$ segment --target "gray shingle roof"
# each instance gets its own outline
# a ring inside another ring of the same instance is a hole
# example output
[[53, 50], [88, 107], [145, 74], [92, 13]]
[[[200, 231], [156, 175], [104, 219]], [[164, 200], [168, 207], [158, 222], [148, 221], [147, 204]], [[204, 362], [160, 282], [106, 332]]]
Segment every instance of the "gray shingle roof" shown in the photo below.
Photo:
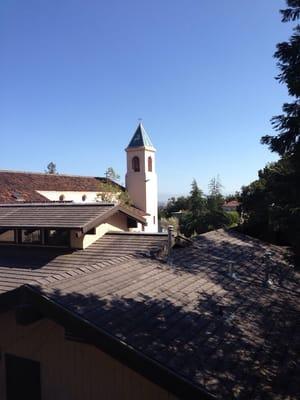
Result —
[[[280, 250], [273, 246], [274, 286], [267, 287], [264, 283], [266, 267], [261, 262], [266, 250], [270, 247], [244, 237], [221, 232], [200, 236], [195, 246], [175, 251], [173, 266], [148, 259], [141, 260], [137, 259], [104, 268], [43, 287], [42, 292], [60, 304], [95, 324], [143, 353], [221, 398], [284, 398], [297, 399], [300, 393], [299, 374], [295, 364], [300, 347], [299, 304], [299, 277], [293, 274], [286, 263]], [[236, 278], [228, 276], [228, 261], [234, 262]]]
[[85, 232], [98, 225], [114, 213], [121, 211], [139, 220], [140, 222], [145, 223], [145, 219], [141, 215], [140, 211], [132, 207], [110, 204], [73, 204], [65, 203], [61, 204], [57, 203], [50, 203], [36, 204], [22, 204], [0, 205], [0, 228], [42, 228], [42, 227], [79, 229]]
[[[224, 231], [215, 231], [198, 237], [189, 247], [174, 249], [171, 265], [158, 260], [123, 254], [121, 262], [112, 258], [114, 251], [119, 252], [122, 247], [110, 236], [108, 242], [97, 249], [104, 254], [107, 246], [109, 264], [89, 266], [84, 272], [80, 268], [69, 271], [69, 276], [43, 281], [34, 289], [45, 299], [49, 299], [78, 317], [91, 323], [98, 329], [121, 341], [134, 350], [141, 353], [202, 389], [206, 390], [221, 399], [298, 399], [300, 394], [298, 356], [300, 349], [300, 335], [299, 274], [291, 270], [285, 258], [286, 252], [275, 246], [270, 246], [246, 236]], [[269, 266], [263, 262], [267, 250], [272, 252]], [[266, 271], [271, 273], [272, 283], [266, 284]], [[234, 273], [230, 273], [228, 265], [233, 262]], [[82, 250], [82, 261], [85, 256]], [[118, 235], [123, 239], [126, 235]]]
[[143, 253], [155, 252], [165, 246], [167, 239], [167, 235], [163, 234], [125, 233], [120, 233], [112, 232], [106, 234], [87, 248], [83, 250], [62, 249], [33, 247], [0, 246], [0, 293], [14, 289], [23, 284], [33, 282], [38, 279], [55, 276], [60, 277], [65, 277], [84, 267], [88, 272], [92, 265], [98, 264], [104, 262], [110, 265], [117, 259], [121, 259], [131, 257], [136, 257]]

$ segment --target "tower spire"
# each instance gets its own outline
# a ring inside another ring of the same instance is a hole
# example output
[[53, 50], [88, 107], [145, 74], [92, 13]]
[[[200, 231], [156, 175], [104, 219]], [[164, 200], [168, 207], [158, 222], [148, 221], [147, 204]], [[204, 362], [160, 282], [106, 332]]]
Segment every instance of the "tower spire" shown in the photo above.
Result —
[[157, 210], [158, 206], [157, 191], [157, 178], [155, 170], [155, 154], [156, 150], [153, 145], [151, 140], [141, 122], [140, 122], [126, 150], [127, 156], [127, 162], [126, 185], [129, 195], [134, 205], [144, 211], [147, 222], [147, 226], [145, 226], [145, 231], [150, 232], [157, 232], [158, 228], [157, 221]]
[[127, 149], [131, 148], [144, 147], [150, 147], [154, 148], [150, 138], [142, 124], [142, 122], [139, 122], [138, 126], [127, 148]]

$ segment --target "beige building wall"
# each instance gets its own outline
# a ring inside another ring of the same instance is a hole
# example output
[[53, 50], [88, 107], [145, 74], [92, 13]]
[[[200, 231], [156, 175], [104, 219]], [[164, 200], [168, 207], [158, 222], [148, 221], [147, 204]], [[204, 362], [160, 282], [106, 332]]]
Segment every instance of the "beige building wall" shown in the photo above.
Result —
[[125, 214], [119, 212], [109, 218], [95, 229], [95, 234], [85, 234], [77, 238], [76, 231], [71, 231], [70, 242], [72, 248], [83, 249], [87, 248], [89, 246], [94, 242], [101, 237], [106, 233], [110, 231], [128, 231], [127, 218]]
[[6, 329], [0, 329], [0, 400], [6, 400], [5, 373], [5, 353], [6, 353], [40, 362], [42, 400], [161, 400], [179, 400], [166, 391], [93, 346], [85, 344], [68, 341], [64, 339], [64, 329], [50, 320], [45, 319], [26, 327], [18, 326], [15, 321], [14, 313], [11, 311], [0, 315], [0, 326]]
[[[155, 154], [155, 149], [151, 147], [140, 147], [136, 148], [126, 148], [127, 156], [126, 188], [135, 206], [146, 212], [150, 216], [145, 216], [147, 224], [144, 228], [145, 232], [158, 232], [158, 196]], [[132, 160], [135, 156], [139, 158], [140, 162], [140, 171], [138, 172], [134, 171], [132, 167]], [[148, 171], [148, 159], [150, 156], [152, 160], [152, 171]]]

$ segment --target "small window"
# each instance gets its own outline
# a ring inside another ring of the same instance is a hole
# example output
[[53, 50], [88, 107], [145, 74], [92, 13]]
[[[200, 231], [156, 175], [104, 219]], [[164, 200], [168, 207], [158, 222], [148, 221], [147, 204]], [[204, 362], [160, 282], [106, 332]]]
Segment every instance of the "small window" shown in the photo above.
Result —
[[62, 193], [59, 197], [59, 201], [64, 201], [65, 199], [65, 195], [63, 194]]
[[19, 357], [9, 354], [5, 354], [6, 378], [6, 397], [8, 400], [13, 399], [20, 399], [41, 400], [41, 390], [40, 367], [40, 363], [32, 360]]
[[153, 217], [153, 222], [154, 226], [156, 222], [156, 219], [154, 215]]
[[137, 221], [134, 219], [130, 217], [128, 217], [127, 220], [127, 227], [130, 228], [137, 228]]
[[0, 242], [13, 243], [15, 242], [15, 231], [13, 230], [4, 229], [0, 229]]
[[68, 230], [60, 229], [47, 229], [49, 230], [45, 230], [45, 244], [51, 246], [68, 246], [69, 244], [69, 232]]
[[148, 171], [151, 172], [152, 172], [152, 159], [149, 155], [148, 160]]
[[132, 163], [132, 168], [135, 172], [139, 172], [140, 170], [140, 161], [138, 157], [136, 155], [134, 158], [133, 156]]
[[37, 229], [30, 229], [26, 230], [22, 230], [21, 233], [21, 242], [27, 244], [41, 244], [41, 230]]
[[87, 198], [87, 196], [85, 193], [82, 197], [82, 201], [85, 202]]

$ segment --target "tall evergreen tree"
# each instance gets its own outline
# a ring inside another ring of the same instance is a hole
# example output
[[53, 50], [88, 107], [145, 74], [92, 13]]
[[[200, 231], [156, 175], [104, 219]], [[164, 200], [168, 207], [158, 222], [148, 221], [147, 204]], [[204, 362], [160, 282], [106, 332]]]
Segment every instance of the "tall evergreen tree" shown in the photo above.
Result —
[[222, 185], [219, 176], [218, 176], [211, 179], [209, 185], [209, 193], [207, 197], [207, 209], [213, 212], [218, 211], [222, 211], [222, 206], [224, 202], [224, 201], [222, 193]]
[[[262, 137], [261, 142], [269, 146], [270, 150], [279, 154], [281, 158], [278, 162], [267, 165], [259, 174], [259, 179], [243, 189], [241, 194], [242, 208], [245, 213], [246, 228], [249, 232], [265, 239], [269, 239], [292, 245], [298, 257], [300, 258], [300, 137], [300, 25], [297, 23], [289, 40], [278, 44], [274, 57], [278, 60], [277, 64], [280, 72], [276, 79], [287, 86], [288, 92], [291, 97], [292, 101], [283, 105], [283, 114], [273, 117], [271, 121], [277, 134], [272, 136], [268, 135]], [[300, 16], [300, 0], [286, 0], [288, 8], [281, 11], [283, 22], [296, 21]]]
[[[300, 141], [300, 25], [297, 24], [289, 41], [278, 44], [274, 57], [278, 60], [277, 65], [279, 68], [280, 72], [276, 79], [287, 86], [288, 93], [295, 101], [283, 104], [283, 114], [273, 117], [271, 121], [276, 131], [279, 132], [276, 136], [265, 135], [262, 139], [262, 143], [269, 145], [271, 151], [277, 152], [281, 156], [293, 156], [299, 160], [300, 146], [299, 139]], [[282, 22], [294, 21], [300, 18], [300, 0], [287, 0], [288, 9], [281, 10]]]
[[205, 199], [202, 191], [199, 187], [195, 179], [194, 178], [191, 185], [190, 198], [190, 211], [194, 218], [197, 218], [204, 212], [205, 208]]
[[189, 237], [196, 233], [201, 233], [205, 232], [205, 228], [203, 224], [203, 217], [206, 211], [206, 200], [201, 189], [199, 187], [195, 179], [191, 183], [191, 189], [189, 199], [189, 210], [184, 214], [180, 220], [180, 229], [182, 233]]

